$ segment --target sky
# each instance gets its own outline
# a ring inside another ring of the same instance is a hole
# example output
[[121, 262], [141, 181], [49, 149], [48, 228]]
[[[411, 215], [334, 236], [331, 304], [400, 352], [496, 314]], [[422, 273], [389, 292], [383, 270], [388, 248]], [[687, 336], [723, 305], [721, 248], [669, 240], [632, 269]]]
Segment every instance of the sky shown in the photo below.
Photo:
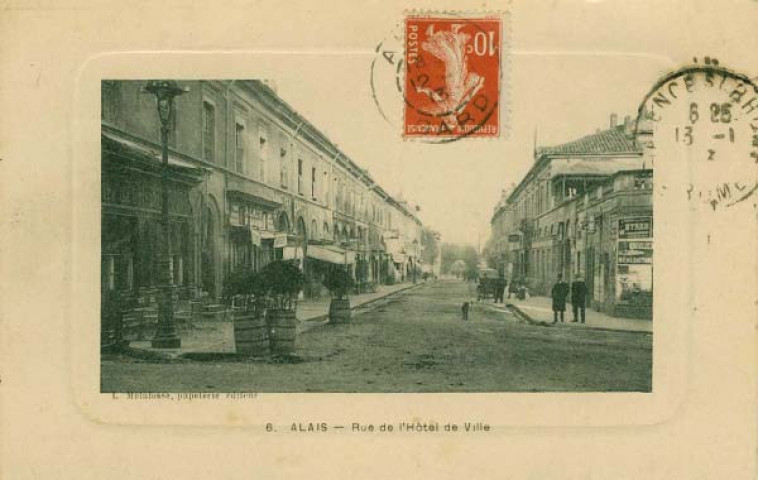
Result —
[[[359, 165], [367, 169], [385, 190], [420, 206], [419, 215], [424, 224], [441, 233], [444, 242], [484, 245], [489, 235], [489, 221], [503, 189], [521, 180], [532, 164], [535, 138], [539, 146], [560, 144], [609, 127], [610, 113], [616, 113], [621, 121], [627, 115], [634, 115], [641, 100], [659, 77], [670, 69], [666, 61], [648, 55], [587, 53], [566, 55], [513, 49], [507, 53], [500, 100], [508, 107], [501, 120], [501, 128], [508, 132], [497, 139], [470, 138], [447, 144], [432, 144], [402, 139], [402, 110], [399, 101], [391, 96], [395, 78], [378, 69], [371, 88], [371, 65], [375, 55], [372, 49], [354, 52], [312, 52], [291, 57], [297, 74], [273, 77], [279, 95], [320, 129]], [[371, 92], [375, 92], [387, 119], [382, 115]]]

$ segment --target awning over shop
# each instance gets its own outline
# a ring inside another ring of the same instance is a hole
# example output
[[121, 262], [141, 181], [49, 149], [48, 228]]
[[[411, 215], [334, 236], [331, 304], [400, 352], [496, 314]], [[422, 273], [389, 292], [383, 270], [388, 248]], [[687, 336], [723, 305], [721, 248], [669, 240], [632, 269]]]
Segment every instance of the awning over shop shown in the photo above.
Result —
[[287, 235], [276, 232], [260, 230], [251, 226], [231, 225], [229, 226], [230, 232], [230, 236], [241, 241], [250, 241], [255, 246], [260, 247], [263, 240], [272, 240], [276, 241], [277, 238], [283, 238], [284, 240], [282, 247], [286, 245], [286, 239]]
[[[124, 153], [136, 156], [160, 163], [162, 160], [162, 154], [160, 149], [150, 147], [103, 130], [101, 134], [101, 139], [105, 147], [116, 147], [116, 150], [120, 149]], [[169, 166], [176, 167], [192, 171], [201, 171], [203, 168], [199, 166], [170, 153], [168, 160]]]
[[402, 249], [402, 246], [399, 238], [385, 238], [384, 243], [385, 241], [386, 248], [388, 253], [401, 253]]
[[274, 237], [274, 248], [283, 248], [287, 246], [288, 242], [288, 235], [285, 233], [275, 233], [273, 239]]
[[385, 238], [386, 251], [392, 258], [395, 263], [404, 263], [406, 260], [406, 255], [404, 252], [403, 247], [399, 238]]
[[334, 264], [340, 265], [351, 264], [355, 262], [355, 252], [345, 250], [341, 248], [327, 245], [309, 245], [307, 249], [307, 257]]
[[289, 260], [296, 259], [301, 260], [303, 257], [303, 252], [302, 248], [297, 247], [293, 246], [284, 246], [283, 249], [282, 260]]
[[258, 183], [252, 182], [242, 178], [233, 177], [229, 177], [227, 187], [227, 194], [230, 198], [252, 203], [266, 209], [272, 210], [279, 207], [283, 204], [276, 198], [274, 193], [270, 188]]
[[260, 247], [262, 243], [262, 236], [260, 231], [252, 228], [250, 229], [251, 233], [251, 237], [253, 245]]
[[238, 226], [233, 225], [229, 226], [230, 236], [239, 240], [244, 241], [251, 241], [252, 230], [246, 226]]
[[259, 192], [255, 193], [251, 193], [242, 190], [230, 188], [227, 192], [227, 194], [231, 200], [237, 200], [245, 202], [249, 202], [257, 206], [267, 210], [273, 210], [281, 206], [281, 203], [269, 198], [262, 196]]

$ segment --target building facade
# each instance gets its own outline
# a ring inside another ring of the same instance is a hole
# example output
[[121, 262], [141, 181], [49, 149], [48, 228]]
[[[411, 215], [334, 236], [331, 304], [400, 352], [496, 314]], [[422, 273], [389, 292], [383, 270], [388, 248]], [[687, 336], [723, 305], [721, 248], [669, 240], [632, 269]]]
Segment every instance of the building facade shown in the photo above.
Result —
[[[226, 81], [179, 81], [188, 91], [177, 98], [169, 139], [171, 254], [173, 281], [179, 295], [194, 298], [198, 296], [220, 297], [224, 279], [238, 268], [258, 269], [275, 259], [295, 259], [307, 275], [306, 295], [320, 295], [320, 278], [328, 268], [348, 268], [359, 283], [385, 283], [405, 280], [418, 262], [422, 223], [412, 208], [389, 195], [372, 177], [314, 126], [280, 98], [269, 84], [261, 81]], [[154, 96], [143, 93], [144, 81], [103, 81], [101, 94], [102, 190], [102, 288], [149, 295], [158, 287], [157, 257], [162, 240], [160, 224], [160, 127]]]
[[588, 286], [589, 303], [592, 308], [618, 316], [650, 317], [652, 312], [653, 268], [653, 250], [652, 161], [633, 137], [633, 125], [629, 117], [620, 125], [616, 125], [616, 117], [612, 115], [610, 128], [562, 145], [536, 149], [534, 164], [522, 181], [504, 193], [491, 218], [492, 236], [488, 245], [495, 253], [499, 269], [509, 278], [526, 283], [532, 291], [541, 294], [548, 294], [558, 275], [570, 282], [581, 276]]

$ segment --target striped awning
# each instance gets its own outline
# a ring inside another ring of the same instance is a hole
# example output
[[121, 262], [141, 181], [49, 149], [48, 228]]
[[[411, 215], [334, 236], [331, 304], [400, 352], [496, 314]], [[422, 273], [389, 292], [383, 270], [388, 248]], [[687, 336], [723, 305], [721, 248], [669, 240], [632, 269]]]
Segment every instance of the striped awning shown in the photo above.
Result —
[[351, 251], [347, 251], [338, 247], [326, 245], [309, 245], [306, 252], [306, 256], [310, 258], [338, 265], [351, 264], [355, 262], [355, 252]]

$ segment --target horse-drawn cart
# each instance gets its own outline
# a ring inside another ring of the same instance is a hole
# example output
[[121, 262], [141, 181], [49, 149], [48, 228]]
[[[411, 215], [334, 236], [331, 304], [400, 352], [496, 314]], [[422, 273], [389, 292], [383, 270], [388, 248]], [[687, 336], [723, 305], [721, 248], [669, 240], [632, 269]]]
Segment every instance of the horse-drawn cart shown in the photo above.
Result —
[[496, 295], [497, 288], [501, 288], [501, 279], [497, 270], [488, 268], [486, 269], [481, 269], [479, 272], [477, 291], [477, 299], [480, 300], [490, 297], [494, 299]]

